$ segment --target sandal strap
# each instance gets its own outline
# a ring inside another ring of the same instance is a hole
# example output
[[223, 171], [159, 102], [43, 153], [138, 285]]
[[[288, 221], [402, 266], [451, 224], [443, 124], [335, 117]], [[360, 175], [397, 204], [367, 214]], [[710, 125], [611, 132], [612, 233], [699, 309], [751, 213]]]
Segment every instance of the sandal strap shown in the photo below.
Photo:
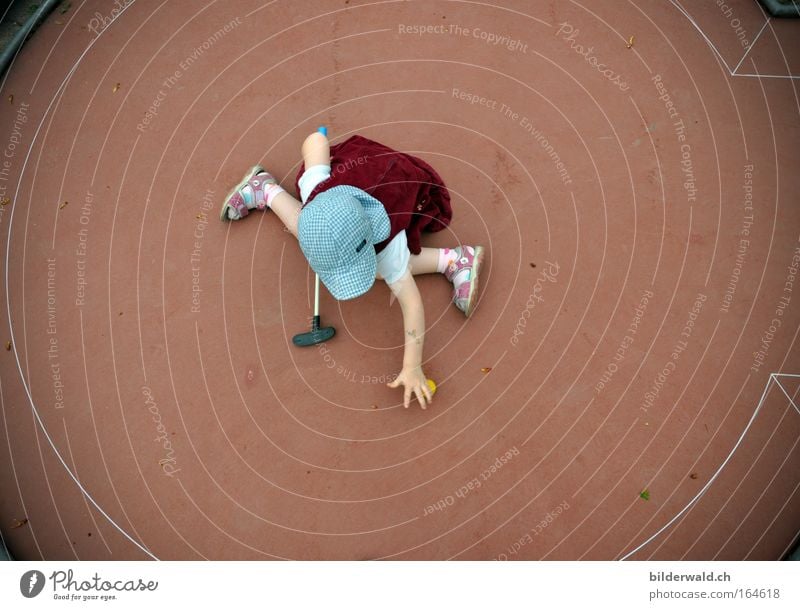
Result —
[[253, 192], [254, 201], [257, 209], [264, 210], [267, 206], [267, 201], [265, 185], [276, 183], [274, 178], [270, 174], [263, 172], [265, 176], [260, 178], [261, 174], [252, 177], [247, 181]]
[[235, 209], [238, 213], [240, 218], [246, 217], [249, 213], [249, 209], [247, 207], [243, 197], [237, 192], [229, 201], [229, 205]]
[[454, 288], [453, 297], [453, 301], [457, 301], [459, 299], [465, 299], [469, 296], [470, 290], [470, 281], [464, 281], [457, 287], [459, 288]]
[[471, 269], [474, 263], [474, 248], [467, 246], [460, 246], [455, 249], [458, 257], [450, 263], [445, 271], [445, 275], [450, 282], [454, 282], [456, 276], [466, 269]]

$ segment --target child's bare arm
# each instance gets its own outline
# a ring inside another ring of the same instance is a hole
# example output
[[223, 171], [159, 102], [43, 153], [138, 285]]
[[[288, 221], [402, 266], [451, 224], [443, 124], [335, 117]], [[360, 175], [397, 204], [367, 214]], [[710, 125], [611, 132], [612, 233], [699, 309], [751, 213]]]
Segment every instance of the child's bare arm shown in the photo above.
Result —
[[400, 303], [403, 314], [405, 346], [402, 371], [396, 380], [388, 385], [394, 388], [401, 383], [405, 386], [404, 401], [404, 407], [408, 407], [413, 391], [423, 409], [431, 402], [432, 395], [421, 367], [424, 341], [425, 327], [424, 309], [419, 291], [411, 273], [407, 270], [405, 274], [397, 281], [389, 285], [390, 289], [397, 298]]
[[420, 293], [411, 273], [407, 271], [397, 282], [389, 285], [390, 289], [395, 295], [400, 303], [403, 314], [405, 341], [405, 347], [403, 363], [404, 368], [413, 368], [421, 365], [424, 341], [425, 325], [424, 309]]

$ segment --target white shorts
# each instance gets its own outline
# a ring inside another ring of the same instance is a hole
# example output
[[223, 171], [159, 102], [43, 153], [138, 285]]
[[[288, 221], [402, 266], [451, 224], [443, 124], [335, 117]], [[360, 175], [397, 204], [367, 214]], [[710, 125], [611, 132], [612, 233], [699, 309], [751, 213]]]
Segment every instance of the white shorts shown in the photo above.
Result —
[[329, 165], [317, 165], [307, 168], [300, 178], [298, 182], [302, 204], [305, 204], [308, 197], [315, 187], [325, 180], [329, 178], [331, 174], [331, 169]]

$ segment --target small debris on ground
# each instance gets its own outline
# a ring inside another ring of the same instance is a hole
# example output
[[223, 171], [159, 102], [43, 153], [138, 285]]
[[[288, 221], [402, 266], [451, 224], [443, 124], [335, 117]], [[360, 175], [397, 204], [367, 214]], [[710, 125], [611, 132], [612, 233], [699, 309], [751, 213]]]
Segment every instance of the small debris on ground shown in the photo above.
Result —
[[530, 265], [532, 268], [536, 268], [536, 264], [532, 262], [531, 261]]
[[696, 480], [698, 478], [698, 474], [696, 473], [691, 473], [690, 475], [690, 479]]
[[14, 522], [11, 526], [11, 529], [16, 529], [21, 527], [27, 524], [28, 522], [28, 518], [24, 518], [20, 520], [14, 518]]
[[71, 2], [65, 2], [60, 8], [60, 14], [65, 14], [71, 7]]
[[120, 83], [116, 83], [113, 88], [113, 92], [115, 93], [120, 89], [121, 85]]
[[15, 95], [11, 94], [8, 96], [8, 100], [10, 104], [13, 104], [14, 96]]
[[650, 497], [650, 493], [648, 489], [645, 489], [640, 492], [639, 497], [644, 500], [649, 501]]
[[62, 209], [68, 205], [68, 201], [64, 201], [63, 203], [59, 205], [59, 209]]
[[12, 345], [11, 341], [7, 341], [6, 346], [6, 351], [10, 351], [12, 347]]
[[0, 199], [0, 206], [5, 206], [11, 203], [11, 199], [9, 197], [5, 196], [1, 198]]
[[633, 36], [631, 36], [626, 44], [626, 48], [631, 49], [634, 44], [635, 37]]
[[481, 372], [485, 374], [491, 371], [493, 369], [490, 367], [483, 367], [485, 368], [481, 368]]

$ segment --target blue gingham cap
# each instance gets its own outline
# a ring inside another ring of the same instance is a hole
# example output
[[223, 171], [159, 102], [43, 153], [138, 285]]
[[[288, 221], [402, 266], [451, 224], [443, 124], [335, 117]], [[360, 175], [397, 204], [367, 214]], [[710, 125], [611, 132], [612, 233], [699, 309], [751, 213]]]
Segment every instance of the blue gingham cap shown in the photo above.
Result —
[[352, 186], [341, 185], [329, 189], [319, 194], [302, 208], [298, 221], [298, 239], [302, 252], [325, 286], [338, 301], [355, 298], [367, 292], [375, 281], [377, 262], [374, 245], [388, 239], [390, 232], [390, 221], [382, 203], [362, 190]]

